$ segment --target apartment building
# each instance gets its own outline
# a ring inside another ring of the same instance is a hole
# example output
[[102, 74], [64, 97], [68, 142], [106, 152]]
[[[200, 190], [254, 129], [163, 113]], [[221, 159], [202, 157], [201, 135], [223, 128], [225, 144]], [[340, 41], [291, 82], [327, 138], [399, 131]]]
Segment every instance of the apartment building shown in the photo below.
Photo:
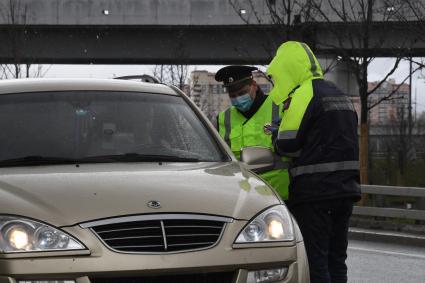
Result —
[[[407, 120], [408, 115], [409, 97], [409, 84], [396, 84], [395, 79], [390, 79], [383, 83], [369, 98], [368, 102], [369, 108], [379, 102], [380, 103], [369, 110], [369, 121], [371, 125], [383, 125], [398, 122], [401, 120]], [[378, 82], [368, 83], [368, 89], [371, 90], [377, 86]]]

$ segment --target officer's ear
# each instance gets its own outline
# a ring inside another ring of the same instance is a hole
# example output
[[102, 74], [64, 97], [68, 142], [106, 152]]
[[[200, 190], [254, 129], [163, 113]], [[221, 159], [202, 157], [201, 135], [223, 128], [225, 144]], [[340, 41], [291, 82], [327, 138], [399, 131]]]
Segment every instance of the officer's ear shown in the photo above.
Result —
[[252, 85], [255, 91], [259, 90], [258, 89], [258, 85], [256, 81], [254, 80], [253, 79], [251, 85]]

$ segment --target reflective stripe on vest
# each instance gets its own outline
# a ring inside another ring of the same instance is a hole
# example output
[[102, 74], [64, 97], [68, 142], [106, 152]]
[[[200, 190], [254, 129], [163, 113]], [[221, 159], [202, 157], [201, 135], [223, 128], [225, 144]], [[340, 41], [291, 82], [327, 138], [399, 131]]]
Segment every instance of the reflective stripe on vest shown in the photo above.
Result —
[[[312, 80], [307, 81], [296, 90], [291, 97], [290, 103], [288, 107], [284, 111], [282, 117], [282, 121], [279, 128], [277, 140], [286, 140], [295, 139], [297, 135], [298, 131], [307, 108], [313, 97], [313, 91]], [[287, 152], [285, 148], [281, 147], [278, 151], [281, 155], [288, 157], [298, 157], [300, 154], [300, 152]]]
[[[225, 130], [223, 139], [224, 139], [227, 144], [231, 147], [230, 133], [232, 128], [231, 121], [231, 109], [233, 108], [228, 108], [224, 113], [224, 122]], [[272, 109], [271, 113], [272, 117], [272, 122], [276, 122], [280, 120], [279, 111], [280, 110], [278, 105], [272, 103]]]
[[231, 147], [230, 137], [231, 127], [231, 108], [229, 108], [225, 111], [224, 118], [225, 131], [224, 138], [225, 142]]
[[343, 161], [339, 162], [336, 162], [324, 163], [302, 166], [296, 167], [290, 170], [291, 176], [294, 177], [306, 174], [322, 173], [329, 172], [349, 170], [359, 170], [359, 161]]
[[321, 98], [322, 103], [324, 111], [350, 111], [355, 112], [355, 109], [350, 99], [346, 96], [343, 96], [339, 97], [325, 97]]
[[299, 157], [301, 153], [301, 150], [299, 150], [295, 152], [291, 152], [279, 151], [280, 154], [284, 156], [293, 158], [295, 157]]
[[[243, 124], [242, 123], [246, 118], [233, 107], [231, 107], [219, 114], [219, 129], [220, 134], [225, 141], [235, 153], [235, 148], [232, 148], [232, 132], [238, 127], [239, 123]], [[273, 103], [269, 97], [264, 103], [269, 103], [269, 106], [265, 104], [261, 107], [270, 107], [264, 112], [265, 108], [260, 108], [257, 112], [251, 119], [266, 119], [263, 121], [270, 121], [271, 123], [275, 123], [279, 122], [281, 113], [280, 114], [281, 107]], [[275, 154], [275, 165], [272, 170], [287, 169], [289, 168], [289, 163], [281, 160], [283, 158]], [[272, 148], [271, 136], [267, 134], [267, 139], [271, 140], [265, 144], [264, 141], [258, 140], [258, 145], [266, 146]], [[261, 113], [270, 113], [271, 121], [265, 118]], [[264, 134], [263, 129], [260, 127], [254, 131], [258, 131], [258, 135]], [[241, 147], [246, 145], [242, 142]], [[243, 117], [243, 120], [238, 119]], [[235, 126], [233, 123], [236, 121]]]
[[295, 139], [297, 135], [298, 131], [296, 130], [289, 130], [287, 131], [283, 131], [278, 133], [278, 140], [282, 140]]
[[309, 48], [305, 43], [301, 43], [302, 46], [306, 52], [309, 58], [311, 65], [311, 71], [314, 77], [320, 77], [320, 73], [319, 75], [317, 68], [318, 69], [312, 53]]

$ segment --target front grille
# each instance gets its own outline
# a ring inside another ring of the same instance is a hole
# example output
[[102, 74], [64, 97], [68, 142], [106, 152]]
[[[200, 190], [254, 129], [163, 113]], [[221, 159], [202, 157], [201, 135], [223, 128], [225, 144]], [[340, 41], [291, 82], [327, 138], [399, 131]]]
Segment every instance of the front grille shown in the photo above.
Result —
[[95, 226], [91, 227], [96, 234], [102, 239], [105, 244], [116, 251], [127, 252], [164, 253], [203, 249], [213, 246], [218, 242], [224, 227], [225, 222], [221, 221], [206, 219], [166, 219], [143, 220], [129, 221]]
[[90, 278], [90, 282], [95, 283], [171, 283], [169, 282], [176, 283], [229, 283], [233, 282], [234, 272], [222, 272], [220, 273], [215, 273], [193, 274], [175, 275], [161, 276], [139, 277], [132, 277], [110, 278]]

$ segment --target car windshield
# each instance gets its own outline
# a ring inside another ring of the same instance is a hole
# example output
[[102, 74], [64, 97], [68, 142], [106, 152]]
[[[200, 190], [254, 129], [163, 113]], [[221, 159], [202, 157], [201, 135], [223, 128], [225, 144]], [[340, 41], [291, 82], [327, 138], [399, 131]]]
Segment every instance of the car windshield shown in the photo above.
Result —
[[85, 162], [89, 163], [106, 162], [171, 161], [195, 162], [200, 161], [221, 161], [224, 156], [206, 128], [182, 97], [171, 95], [131, 92], [97, 91], [64, 91], [55, 92], [19, 93], [0, 95], [0, 166], [11, 166], [72, 163]]

